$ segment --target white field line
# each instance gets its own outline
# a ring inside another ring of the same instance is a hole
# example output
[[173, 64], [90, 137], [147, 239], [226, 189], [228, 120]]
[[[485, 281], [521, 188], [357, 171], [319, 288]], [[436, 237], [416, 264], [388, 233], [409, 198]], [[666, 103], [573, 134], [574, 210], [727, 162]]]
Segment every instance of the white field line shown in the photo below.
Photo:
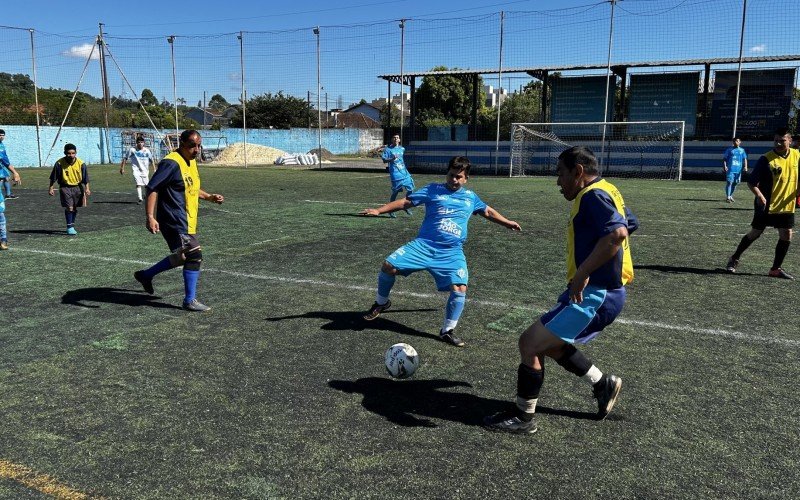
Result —
[[[709, 328], [700, 328], [693, 326], [632, 319], [622, 318], [615, 320], [621, 324], [697, 334], [715, 337], [732, 338], [738, 340], [766, 344], [775, 344], [790, 347], [800, 347], [800, 340], [795, 340], [778, 337], [771, 337], [740, 332], [732, 330]], [[266, 275], [209, 268], [205, 272], [219, 273], [235, 277], [294, 284], [306, 284], [325, 287], [368, 292], [375, 291], [375, 286], [353, 285], [318, 280]], [[108, 262], [147, 265], [152, 262], [129, 259], [124, 259], [87, 254], [81, 254], [21, 248], [14, 246], [10, 250], [14, 252], [23, 252], [74, 258], [98, 260]], [[523, 309], [544, 312], [544, 309], [497, 301], [473, 299], [469, 303], [490, 307], [495, 307], [505, 309]], [[441, 296], [436, 294], [412, 292], [399, 290], [392, 292], [397, 295], [429, 299], [434, 299]]]

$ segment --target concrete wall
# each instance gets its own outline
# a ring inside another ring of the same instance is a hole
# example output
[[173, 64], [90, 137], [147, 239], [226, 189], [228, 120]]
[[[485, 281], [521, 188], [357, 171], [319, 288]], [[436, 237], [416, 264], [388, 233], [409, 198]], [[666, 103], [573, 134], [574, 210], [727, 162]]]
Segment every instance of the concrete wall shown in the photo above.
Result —
[[[103, 129], [94, 127], [65, 127], [61, 132], [48, 159], [48, 155], [59, 127], [40, 127], [41, 161], [43, 165], [50, 166], [63, 155], [63, 146], [67, 143], [76, 144], [79, 157], [89, 164], [110, 163], [117, 163], [121, 161], [121, 129], [110, 129], [111, 158], [107, 157]], [[316, 148], [318, 144], [317, 129], [297, 129], [285, 130], [267, 129], [252, 129], [247, 131], [248, 143], [273, 147], [291, 153], [304, 153]], [[356, 154], [363, 153], [382, 145], [382, 131], [378, 129], [322, 129], [322, 147], [336, 154]], [[5, 144], [12, 165], [22, 167], [40, 165], [37, 147], [36, 128], [31, 126], [0, 125], [6, 132]], [[216, 148], [218, 144], [226, 145], [219, 137], [224, 137], [228, 145], [244, 141], [243, 129], [226, 129], [219, 131], [202, 131], [205, 145], [210, 148]], [[145, 133], [153, 130], [140, 129]]]

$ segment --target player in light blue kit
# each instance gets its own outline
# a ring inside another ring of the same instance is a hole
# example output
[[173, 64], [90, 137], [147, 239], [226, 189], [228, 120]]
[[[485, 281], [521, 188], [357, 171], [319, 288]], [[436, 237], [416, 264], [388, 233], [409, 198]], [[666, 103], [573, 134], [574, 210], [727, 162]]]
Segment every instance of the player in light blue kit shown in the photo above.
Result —
[[11, 164], [3, 141], [5, 138], [5, 131], [0, 128], [0, 189], [5, 188], [5, 197], [8, 199], [15, 199], [18, 197], [12, 194], [11, 185], [12, 185], [12, 181], [17, 184], [21, 184], [21, 180], [19, 175], [15, 168]]
[[[394, 135], [392, 139], [392, 144], [386, 146], [383, 151], [381, 158], [385, 164], [390, 176], [391, 184], [391, 192], [390, 202], [395, 201], [402, 190], [406, 189], [406, 197], [414, 190], [415, 186], [412, 178], [405, 165], [403, 156], [405, 149], [401, 144], [400, 135]], [[397, 216], [390, 212], [389, 217], [393, 218]], [[412, 215], [411, 210], [405, 210], [407, 214]]]
[[737, 137], [733, 139], [733, 145], [727, 148], [723, 157], [723, 169], [726, 175], [726, 202], [733, 203], [734, 201], [733, 195], [737, 185], [740, 184], [742, 168], [746, 173], [748, 170], [747, 155], [745, 151], [741, 146], [741, 140]]
[[378, 276], [378, 286], [375, 302], [363, 318], [369, 321], [375, 319], [391, 306], [389, 295], [397, 274], [407, 276], [416, 271], [426, 270], [434, 277], [438, 291], [450, 291], [445, 311], [445, 320], [440, 332], [440, 340], [461, 347], [465, 343], [453, 333], [464, 308], [469, 274], [462, 246], [467, 237], [468, 220], [475, 213], [512, 230], [521, 231], [520, 225], [516, 222], [509, 220], [487, 205], [473, 191], [463, 188], [469, 179], [470, 161], [465, 157], [454, 157], [449, 162], [445, 183], [433, 183], [411, 193], [404, 199], [393, 201], [376, 209], [365, 209], [360, 214], [375, 216], [425, 204], [425, 216], [417, 238], [394, 251], [383, 264]]
[[7, 224], [5, 214], [5, 198], [1, 189], [0, 192], [0, 250], [8, 250], [7, 231]]

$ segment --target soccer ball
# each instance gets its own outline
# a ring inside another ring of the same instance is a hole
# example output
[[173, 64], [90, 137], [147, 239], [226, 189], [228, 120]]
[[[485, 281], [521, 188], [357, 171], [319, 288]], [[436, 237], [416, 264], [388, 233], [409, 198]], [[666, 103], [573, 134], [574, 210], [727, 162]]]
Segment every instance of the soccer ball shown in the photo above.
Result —
[[393, 378], [404, 379], [413, 375], [419, 365], [419, 356], [416, 350], [408, 344], [404, 343], [398, 343], [391, 346], [385, 353], [385, 364], [387, 371]]

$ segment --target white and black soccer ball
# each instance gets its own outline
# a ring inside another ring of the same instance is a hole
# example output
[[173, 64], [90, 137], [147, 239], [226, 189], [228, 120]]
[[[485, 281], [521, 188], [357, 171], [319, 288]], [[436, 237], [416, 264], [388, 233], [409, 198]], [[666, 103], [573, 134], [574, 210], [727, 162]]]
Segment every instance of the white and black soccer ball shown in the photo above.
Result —
[[413, 376], [419, 365], [419, 356], [417, 352], [411, 345], [404, 343], [398, 343], [391, 346], [385, 353], [385, 364], [387, 371], [393, 378], [399, 379], [403, 379]]

